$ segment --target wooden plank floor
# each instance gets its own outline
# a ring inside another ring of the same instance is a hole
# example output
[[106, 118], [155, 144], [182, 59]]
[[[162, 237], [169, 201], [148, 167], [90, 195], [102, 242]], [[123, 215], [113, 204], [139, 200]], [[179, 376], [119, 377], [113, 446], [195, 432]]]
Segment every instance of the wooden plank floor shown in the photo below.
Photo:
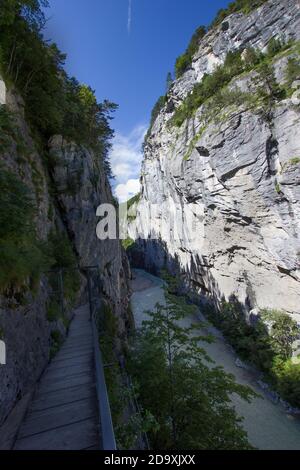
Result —
[[100, 448], [99, 418], [94, 369], [94, 359], [92, 325], [89, 319], [89, 309], [87, 305], [76, 310], [67, 339], [59, 352], [49, 365], [43, 375], [19, 432], [14, 448], [16, 450], [79, 450]]

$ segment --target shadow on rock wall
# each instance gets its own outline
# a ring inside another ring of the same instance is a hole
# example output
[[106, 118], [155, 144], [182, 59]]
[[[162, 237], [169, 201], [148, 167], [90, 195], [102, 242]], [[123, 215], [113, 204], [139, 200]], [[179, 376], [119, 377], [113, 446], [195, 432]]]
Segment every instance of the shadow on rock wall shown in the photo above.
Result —
[[226, 300], [235, 304], [238, 302], [239, 310], [243, 313], [244, 317], [252, 323], [250, 313], [255, 307], [255, 299], [249, 287], [249, 294], [244, 303], [239, 302], [233, 294], [227, 300], [222, 293], [217, 282], [211, 273], [209, 263], [205, 258], [198, 255], [192, 257], [191, 262], [188, 266], [181, 266], [178, 256], [172, 256], [168, 251], [166, 243], [160, 240], [146, 239], [148, 240], [138, 239], [128, 250], [127, 254], [132, 268], [143, 269], [154, 275], [159, 276], [164, 268], [172, 275], [177, 277], [178, 281], [178, 294], [187, 295], [192, 302], [204, 308], [208, 307], [213, 308], [216, 312], [220, 310], [222, 303]]

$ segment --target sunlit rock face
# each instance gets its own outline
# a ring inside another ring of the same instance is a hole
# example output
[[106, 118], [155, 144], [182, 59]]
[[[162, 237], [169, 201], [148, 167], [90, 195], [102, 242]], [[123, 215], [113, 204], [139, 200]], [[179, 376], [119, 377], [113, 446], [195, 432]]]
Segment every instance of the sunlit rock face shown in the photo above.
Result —
[[6, 87], [4, 81], [1, 79], [1, 75], [0, 77], [0, 105], [5, 105], [6, 103]]
[[[180, 128], [170, 125], [173, 112], [170, 102], [177, 106], [204, 74], [212, 71], [215, 64], [223, 63], [227, 52], [238, 47], [254, 46], [264, 50], [274, 33], [285, 39], [300, 40], [300, 8], [297, 0], [272, 0], [247, 16], [241, 13], [232, 15], [218, 28], [206, 35], [193, 61], [192, 68], [173, 85], [166, 105], [156, 120], [146, 145], [142, 173], [142, 195], [137, 211], [137, 218], [130, 228], [130, 236], [136, 239], [140, 237], [136, 227], [150, 218], [153, 205], [158, 207], [151, 227], [143, 236], [149, 240], [139, 240], [132, 255], [134, 263], [155, 271], [166, 265], [180, 273], [186, 285], [203, 298], [213, 298], [216, 304], [235, 296], [248, 311], [264, 308], [284, 309], [300, 322], [300, 184], [300, 139], [299, 82], [294, 83], [288, 98], [274, 103], [270, 119], [265, 119], [257, 106], [250, 107], [245, 103], [224, 108], [219, 116], [207, 121], [205, 106], [200, 107], [194, 117], [184, 122]], [[229, 88], [255, 93], [254, 77], [257, 72], [253, 71], [234, 79]], [[278, 82], [284, 84], [288, 54], [275, 57], [273, 68]], [[176, 220], [183, 220], [183, 228], [179, 237], [161, 228], [170, 224], [170, 214], [174, 214], [176, 206]], [[198, 227], [193, 235], [192, 225]]]
[[175, 84], [173, 89], [174, 97], [180, 100], [191, 91], [195, 82], [199, 82], [206, 73], [211, 73], [215, 66], [223, 63], [227, 53], [241, 48], [250, 47], [258, 48], [264, 52], [267, 47], [269, 40], [275, 35], [286, 41], [290, 39], [299, 39], [300, 22], [299, 11], [300, 8], [298, 0], [272, 0], [267, 2], [260, 8], [248, 15], [241, 13], [233, 14], [227, 17], [218, 28], [213, 29], [205, 36], [201, 42], [201, 46], [193, 59], [191, 70], [187, 71]]

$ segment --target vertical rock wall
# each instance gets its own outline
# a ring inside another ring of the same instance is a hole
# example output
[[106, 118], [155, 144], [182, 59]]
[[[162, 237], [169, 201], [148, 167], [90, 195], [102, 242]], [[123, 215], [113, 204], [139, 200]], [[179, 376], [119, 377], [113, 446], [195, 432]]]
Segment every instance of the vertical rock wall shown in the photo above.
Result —
[[[118, 319], [120, 337], [125, 339], [130, 317], [128, 313], [129, 291], [128, 282], [130, 271], [127, 258], [118, 240], [108, 241], [100, 241], [96, 236], [96, 208], [103, 202], [114, 203], [109, 183], [97, 156], [89, 150], [64, 141], [60, 136], [54, 137], [49, 144], [49, 155], [40, 149], [33, 138], [24, 116], [24, 105], [21, 98], [12, 90], [6, 91], [4, 82], [0, 79], [0, 104], [7, 104], [7, 109], [14, 114], [16, 139], [11, 137], [9, 146], [0, 149], [0, 159], [4, 167], [20, 178], [30, 189], [37, 208], [36, 225], [39, 238], [46, 242], [51, 231], [57, 229], [68, 236], [79, 266], [98, 266], [101, 274], [103, 296]], [[47, 318], [47, 307], [51, 294], [51, 290], [47, 276], [43, 275], [34, 293], [28, 291], [22, 298], [21, 305], [17, 297], [0, 296], [0, 338], [5, 341], [7, 350], [7, 364], [0, 367], [0, 427], [16, 403], [32, 389], [48, 362], [50, 351], [50, 335], [54, 328], [65, 334], [66, 330], [62, 322], [50, 323]], [[86, 279], [81, 275], [81, 291], [84, 290]], [[54, 164], [54, 153], [56, 160]]]
[[[166, 265], [180, 274], [186, 286], [194, 291], [201, 299], [213, 299], [216, 304], [235, 296], [247, 310], [272, 308], [285, 310], [300, 322], [300, 136], [299, 80], [293, 83], [287, 98], [273, 103], [270, 120], [264, 117], [260, 105], [234, 104], [223, 108], [218, 114], [207, 118], [207, 110], [203, 104], [192, 118], [187, 119], [179, 128], [171, 124], [174, 111], [205, 73], [211, 73], [216, 64], [222, 64], [228, 52], [238, 48], [255, 47], [264, 52], [272, 36], [295, 42], [300, 39], [300, 13], [299, 2], [295, 0], [271, 0], [248, 15], [241, 13], [231, 15], [217, 28], [213, 29], [204, 37], [188, 71], [173, 84], [164, 107], [155, 121], [146, 144], [142, 175], [142, 193], [137, 212], [137, 219], [131, 226], [131, 238], [137, 239], [136, 248], [132, 253], [133, 261], [138, 265], [156, 271]], [[272, 66], [278, 83], [284, 85], [286, 81], [285, 72], [289, 57], [299, 57], [299, 46], [274, 57]], [[255, 83], [257, 72], [253, 70], [234, 79], [227, 89], [255, 94], [257, 90]], [[143, 224], [153, 216], [153, 206], [157, 209], [152, 226], [144, 236], [148, 240], [141, 240], [136, 225]], [[175, 231], [163, 230], [170, 222], [170, 218], [182, 222], [183, 232], [178, 237]], [[192, 233], [194, 223], [197, 227], [196, 235]]]

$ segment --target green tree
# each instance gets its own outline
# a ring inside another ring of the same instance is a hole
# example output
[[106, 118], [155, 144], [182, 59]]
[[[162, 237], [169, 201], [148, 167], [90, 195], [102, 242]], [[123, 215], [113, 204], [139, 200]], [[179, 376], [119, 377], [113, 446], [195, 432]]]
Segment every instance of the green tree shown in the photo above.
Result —
[[[47, 243], [43, 247], [44, 252], [47, 256], [47, 259], [50, 260], [50, 265], [51, 269], [55, 270], [64, 269], [64, 292], [65, 298], [72, 301], [75, 300], [76, 295], [80, 287], [80, 278], [78, 268], [78, 263], [70, 241], [66, 234], [52, 231], [49, 235]], [[50, 276], [51, 280], [55, 279], [57, 281], [57, 274]], [[57, 290], [57, 285], [53, 288]]]
[[274, 70], [272, 66], [266, 62], [262, 62], [260, 65], [258, 70], [259, 74], [257, 78], [253, 81], [258, 84], [258, 95], [262, 101], [265, 108], [265, 112], [267, 119], [271, 119], [272, 114], [272, 110], [275, 102], [285, 97], [285, 93], [282, 88], [278, 83], [275, 76]]
[[289, 402], [293, 406], [300, 408], [300, 364], [295, 364], [290, 360], [284, 361], [277, 357], [273, 364], [272, 373], [276, 381], [276, 385], [281, 397]]
[[268, 44], [267, 51], [267, 55], [272, 58], [273, 57], [277, 54], [283, 49], [284, 45], [281, 40], [274, 37], [272, 37], [269, 42]]
[[[271, 115], [271, 109], [275, 101], [285, 98], [286, 94], [286, 90], [277, 83], [272, 65], [270, 63], [270, 59], [268, 55], [264, 54], [253, 48], [247, 48], [242, 56], [241, 50], [229, 51], [226, 57], [223, 65], [217, 66], [211, 74], [205, 74], [200, 82], [196, 83], [192, 91], [176, 109], [171, 122], [176, 126], [180, 127], [186, 119], [190, 118], [197, 109], [207, 100], [214, 97], [218, 100], [220, 95], [231, 95], [229, 90], [223, 90], [231, 81], [235, 77], [246, 71], [256, 68], [260, 75], [254, 80], [258, 88], [258, 97], [263, 101], [265, 116], [269, 119]], [[252, 100], [248, 93], [240, 94], [240, 100], [244, 99], [244, 103], [246, 99]], [[280, 42], [280, 50], [291, 45], [291, 43], [284, 44]], [[291, 66], [291, 74], [297, 74], [297, 68], [293, 63], [293, 71]], [[184, 63], [188, 58], [184, 55], [179, 58], [180, 62]], [[274, 54], [278, 52], [278, 48], [271, 44], [270, 49], [274, 50]]]
[[118, 107], [106, 100], [102, 103], [98, 103], [92, 89], [85, 85], [80, 85], [74, 78], [69, 78], [64, 69], [65, 57], [55, 44], [50, 44], [43, 39], [41, 32], [44, 22], [42, 7], [46, 6], [48, 2], [41, 0], [1, 0], [1, 18], [0, 39], [1, 49], [0, 53], [1, 71], [7, 81], [12, 82], [22, 96], [25, 102], [25, 112], [27, 120], [31, 125], [35, 135], [41, 144], [46, 147], [50, 137], [55, 134], [61, 134], [68, 139], [93, 149], [95, 153], [99, 158], [99, 170], [103, 169], [111, 177], [110, 165], [108, 158], [113, 132], [109, 126], [113, 111]]
[[293, 363], [292, 357], [294, 341], [299, 338], [299, 328], [296, 322], [284, 312], [265, 309], [261, 311], [261, 318], [252, 326], [246, 322], [242, 308], [236, 299], [232, 298], [230, 302], [223, 302], [220, 313], [215, 312], [207, 309], [206, 313], [211, 321], [221, 330], [228, 341], [243, 360], [253, 364], [265, 374], [264, 378], [273, 388], [279, 392], [281, 397], [286, 400], [293, 406], [300, 407], [299, 381], [300, 371], [300, 363]]
[[187, 49], [184, 54], [183, 54], [177, 58], [175, 66], [176, 78], [180, 78], [187, 69], [188, 69], [192, 62], [193, 57], [196, 53], [199, 47], [200, 43], [202, 39], [205, 35], [207, 31], [205, 26], [200, 26], [195, 32], [192, 37]]
[[236, 393], [248, 402], [255, 394], [248, 388], [235, 383], [233, 376], [226, 374], [222, 368], [212, 366], [212, 362], [199, 342], [212, 341], [211, 337], [196, 335], [196, 327], [184, 327], [184, 318], [187, 314], [193, 312], [195, 307], [186, 304], [185, 301], [166, 292], [167, 306], [157, 305], [153, 312], [149, 312], [150, 320], [145, 322], [132, 347], [130, 371], [138, 383], [142, 405], [154, 416], [159, 426], [149, 432], [151, 442], [154, 449], [250, 449], [246, 434], [241, 427], [241, 420], [236, 414], [230, 400], [231, 393]]
[[5, 169], [0, 164], [0, 293], [13, 293], [29, 287], [33, 287], [41, 271], [46, 265], [46, 260], [37, 239], [34, 221], [34, 217], [36, 213], [36, 209], [32, 199], [30, 189], [18, 178], [11, 172]]
[[191, 64], [191, 57], [184, 53], [176, 59], [175, 68], [176, 73], [176, 77], [177, 79], [181, 77]]
[[268, 0], [236, 0], [228, 4], [228, 8], [219, 10], [215, 18], [210, 27], [211, 28], [217, 27], [226, 17], [233, 13], [236, 13], [241, 11], [245, 14], [249, 14], [253, 10], [264, 4]]
[[200, 25], [196, 30], [192, 37], [187, 50], [188, 54], [193, 55], [196, 53], [199, 47], [201, 41], [207, 32], [206, 26]]
[[161, 110], [162, 110], [166, 103], [166, 96], [164, 95], [159, 97], [152, 110], [151, 115], [149, 128], [147, 132], [145, 137], [143, 146], [145, 146], [146, 143], [148, 138], [149, 138], [152, 128]]
[[275, 352], [283, 359], [287, 360], [292, 357], [293, 351], [293, 345], [296, 340], [300, 337], [300, 331], [298, 327], [297, 322], [288, 315], [280, 311], [273, 310], [269, 311], [262, 311], [262, 318], [267, 321], [271, 323], [271, 328], [270, 335], [272, 340], [272, 344]]
[[241, 73], [243, 71], [244, 67], [244, 63], [243, 63], [240, 50], [236, 50], [238, 51], [229, 51], [226, 57], [224, 65], [225, 69], [227, 68], [229, 73], [232, 77], [237, 75]]
[[292, 83], [296, 80], [300, 78], [300, 62], [298, 58], [289, 58], [286, 70], [286, 79], [288, 83], [288, 85], [292, 85]]
[[166, 84], [166, 94], [168, 94], [170, 90], [173, 83], [173, 78], [171, 73], [170, 71], [167, 75]]
[[250, 70], [261, 62], [263, 54], [262, 56], [262, 54], [259, 50], [252, 47], [249, 47], [245, 49], [245, 51], [244, 60], [247, 68]]
[[44, 22], [44, 15], [42, 9], [48, 6], [48, 0], [0, 0], [0, 26], [11, 25], [14, 23], [16, 16], [23, 15], [26, 19], [33, 27], [37, 28], [41, 28]]

